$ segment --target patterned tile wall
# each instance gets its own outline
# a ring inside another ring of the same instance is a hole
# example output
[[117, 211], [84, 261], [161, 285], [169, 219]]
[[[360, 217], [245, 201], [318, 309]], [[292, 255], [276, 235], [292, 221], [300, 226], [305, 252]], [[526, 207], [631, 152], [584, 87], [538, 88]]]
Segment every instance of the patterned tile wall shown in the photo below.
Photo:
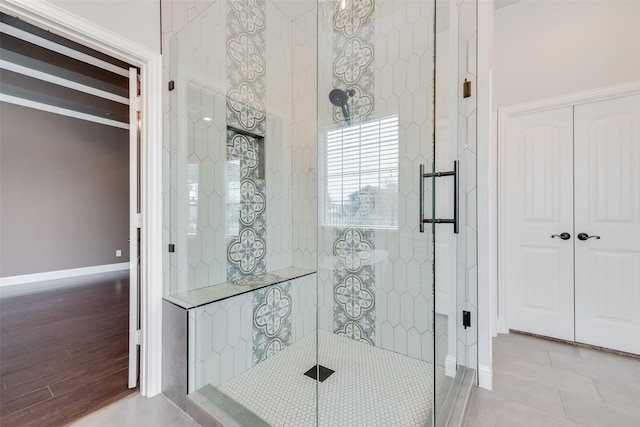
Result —
[[310, 275], [280, 284], [274, 285], [191, 310], [192, 314], [193, 339], [189, 341], [195, 342], [190, 359], [197, 375], [193, 375], [190, 384], [190, 392], [209, 383], [216, 386], [226, 382], [288, 345], [292, 344], [306, 335], [315, 331], [315, 275]]
[[[333, 43], [333, 89], [343, 89], [349, 96], [348, 108], [349, 117], [345, 117], [342, 108], [335, 106], [333, 110], [333, 121], [347, 125], [365, 122], [374, 111], [374, 51], [375, 47], [374, 20], [375, 0], [341, 2], [333, 2], [332, 21]], [[370, 345], [376, 345], [375, 302], [375, 270], [373, 266], [373, 255], [375, 248], [374, 230], [352, 226], [348, 228], [338, 228], [334, 229], [333, 316], [333, 332]], [[361, 204], [354, 214], [356, 218], [366, 214], [365, 210], [370, 209], [373, 204]], [[370, 197], [368, 193], [362, 195]]]
[[265, 136], [266, 116], [266, 41], [265, 37], [266, 17], [265, 0], [234, 0], [226, 2], [227, 56], [227, 100], [228, 104], [227, 117], [227, 124], [237, 129], [242, 129], [261, 136]]
[[231, 281], [242, 277], [266, 272], [266, 222], [265, 218], [266, 202], [265, 194], [266, 190], [266, 183], [264, 179], [258, 176], [259, 152], [263, 147], [260, 140], [231, 131], [227, 131], [227, 161], [225, 177], [227, 203], [226, 208], [227, 264], [227, 280]]
[[341, 229], [337, 227], [334, 231], [334, 248], [333, 252], [334, 264], [334, 287], [333, 292], [334, 296], [333, 315], [334, 326], [333, 330], [336, 334], [345, 336], [351, 339], [372, 345], [376, 345], [375, 292], [375, 269], [373, 264], [375, 243], [374, 230], [353, 228]]
[[283, 283], [253, 292], [253, 365], [262, 362], [287, 346], [291, 343], [291, 331], [292, 327], [291, 316], [292, 307], [290, 283]]
[[[333, 84], [334, 88], [354, 91], [349, 100], [351, 123], [359, 123], [365, 121], [374, 110], [374, 52], [375, 48], [374, 19], [375, 0], [361, 0], [359, 1], [333, 2]], [[333, 117], [336, 122], [342, 122], [346, 119], [343, 115], [342, 109], [334, 106]]]
[[[264, 0], [241, 0], [226, 2], [227, 56], [227, 126], [262, 137], [266, 134], [266, 6]], [[234, 131], [227, 131], [227, 163], [239, 163], [239, 175], [238, 168], [227, 167], [226, 181], [228, 198], [233, 197], [231, 193], [236, 193], [239, 204], [232, 200], [227, 203], [227, 208], [234, 212], [226, 217], [234, 223], [238, 217], [237, 226], [227, 223], [227, 249], [228, 253], [227, 280], [266, 272], [266, 201], [265, 196], [267, 184], [263, 176], [258, 175], [260, 159], [260, 151], [266, 149], [266, 142], [261, 144], [262, 139], [245, 136]]]

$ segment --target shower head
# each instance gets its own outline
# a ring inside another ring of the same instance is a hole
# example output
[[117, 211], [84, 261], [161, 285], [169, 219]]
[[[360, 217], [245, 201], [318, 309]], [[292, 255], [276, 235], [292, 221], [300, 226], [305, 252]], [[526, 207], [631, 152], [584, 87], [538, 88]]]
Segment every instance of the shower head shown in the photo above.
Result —
[[330, 101], [334, 106], [341, 107], [347, 104], [348, 99], [348, 95], [347, 94], [344, 90], [340, 89], [334, 89], [330, 91], [329, 97]]
[[332, 104], [337, 107], [341, 108], [343, 116], [348, 125], [351, 122], [348, 104], [348, 98], [354, 95], [355, 91], [352, 89], [345, 91], [337, 88], [330, 91], [329, 95], [329, 99]]

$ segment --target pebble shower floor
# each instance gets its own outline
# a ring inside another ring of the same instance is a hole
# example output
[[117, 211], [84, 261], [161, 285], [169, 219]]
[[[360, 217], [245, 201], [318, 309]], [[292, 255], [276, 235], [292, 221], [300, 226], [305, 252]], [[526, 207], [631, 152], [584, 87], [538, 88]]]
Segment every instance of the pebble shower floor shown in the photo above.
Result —
[[[433, 403], [433, 386], [439, 387], [444, 379], [444, 368], [436, 367], [436, 384], [433, 382], [433, 364], [367, 345], [324, 331], [319, 331], [319, 364], [337, 371], [318, 386], [319, 394], [319, 426], [341, 426], [365, 427], [386, 426], [425, 426]], [[297, 427], [316, 426], [316, 382], [303, 374], [316, 363], [315, 333], [311, 333], [289, 347], [217, 388], [274, 427]]]

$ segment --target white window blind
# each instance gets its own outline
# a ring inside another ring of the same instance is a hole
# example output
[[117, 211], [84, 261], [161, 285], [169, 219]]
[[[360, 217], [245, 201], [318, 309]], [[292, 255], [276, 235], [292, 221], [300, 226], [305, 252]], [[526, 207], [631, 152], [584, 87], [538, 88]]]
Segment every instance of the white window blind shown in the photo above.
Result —
[[329, 226], [356, 226], [366, 228], [397, 228], [398, 151], [398, 116], [394, 115], [389, 117], [327, 132], [325, 136], [324, 153], [324, 176], [323, 224]]

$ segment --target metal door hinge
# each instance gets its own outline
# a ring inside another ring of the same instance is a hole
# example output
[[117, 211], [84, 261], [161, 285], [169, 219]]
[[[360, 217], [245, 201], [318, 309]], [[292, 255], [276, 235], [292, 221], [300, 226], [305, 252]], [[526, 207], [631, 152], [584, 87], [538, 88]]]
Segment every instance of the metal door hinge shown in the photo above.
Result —
[[463, 325], [465, 329], [469, 327], [471, 327], [471, 315], [470, 311], [463, 311]]
[[169, 244], [168, 247], [168, 252], [173, 253], [175, 252], [175, 244]]
[[135, 333], [133, 339], [135, 345], [141, 345], [141, 330], [139, 329], [135, 331]]
[[168, 82], [168, 90], [170, 91], [174, 90], [175, 86], [175, 82], [172, 80]]
[[142, 228], [142, 217], [141, 213], [137, 213], [136, 218], [137, 216], [137, 228]]
[[130, 99], [130, 101], [135, 110], [135, 111], [140, 112], [141, 110], [141, 97], [139, 96], [133, 97], [135, 98]]
[[469, 81], [465, 78], [465, 80], [463, 84], [463, 98], [466, 98], [471, 97], [471, 90], [472, 90], [471, 86], [471, 82]]

